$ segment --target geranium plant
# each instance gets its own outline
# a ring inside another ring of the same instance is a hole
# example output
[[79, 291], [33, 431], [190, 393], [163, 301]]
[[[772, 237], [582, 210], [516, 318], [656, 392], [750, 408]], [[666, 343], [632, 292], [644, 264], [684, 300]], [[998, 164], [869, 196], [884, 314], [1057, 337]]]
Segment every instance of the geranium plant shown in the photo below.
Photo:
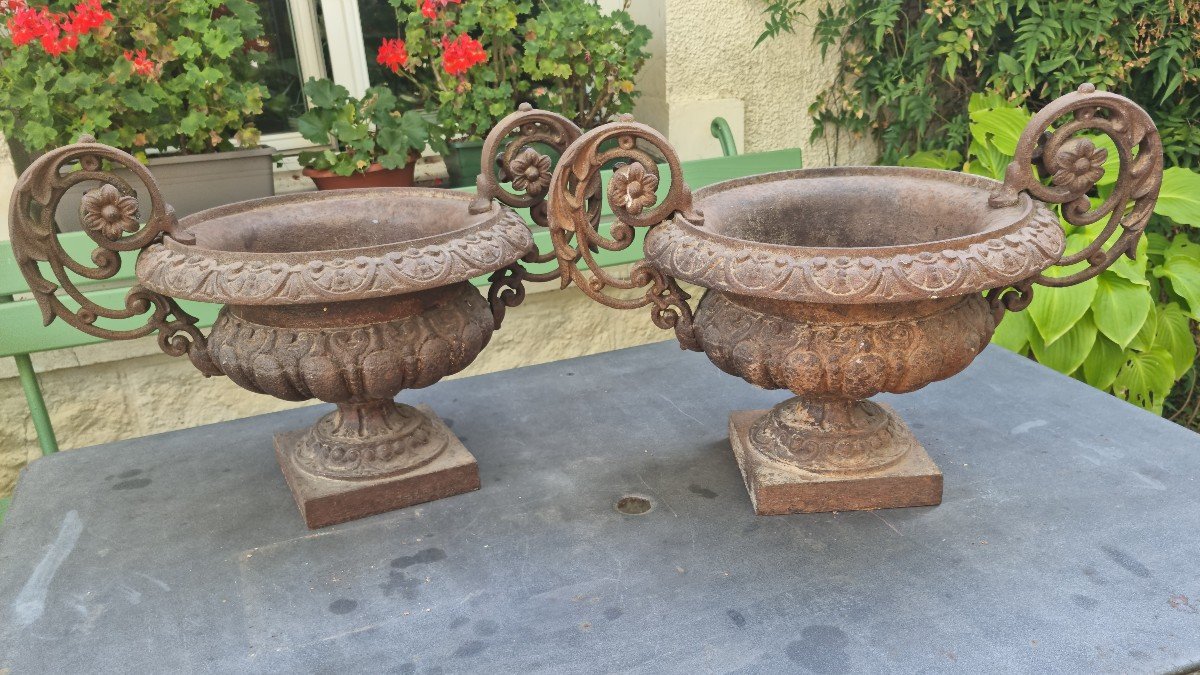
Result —
[[430, 140], [429, 123], [417, 110], [399, 112], [397, 96], [386, 87], [377, 86], [367, 90], [361, 98], [351, 97], [347, 89], [328, 80], [309, 79], [303, 90], [310, 102], [310, 107], [299, 119], [299, 132], [310, 142], [331, 146], [323, 150], [301, 153], [299, 160], [308, 167], [342, 176], [365, 172], [377, 164], [386, 169], [398, 169], [414, 162]]
[[649, 56], [645, 49], [651, 32], [634, 22], [625, 10], [605, 14], [587, 0], [390, 0], [396, 9], [401, 36], [382, 40], [376, 60], [396, 74], [416, 97], [437, 110], [439, 125], [450, 138], [482, 138], [498, 120], [524, 102], [565, 115], [587, 129], [595, 126], [613, 115], [631, 111], [635, 96], [634, 77]]
[[268, 91], [255, 79], [255, 68], [265, 57], [266, 44], [257, 6], [249, 0], [85, 0], [79, 2], [0, 0], [0, 19], [7, 35], [0, 35], [0, 129], [31, 155], [75, 140], [83, 134], [144, 157], [148, 150], [197, 153], [257, 145], [259, 134], [251, 120], [260, 113]]

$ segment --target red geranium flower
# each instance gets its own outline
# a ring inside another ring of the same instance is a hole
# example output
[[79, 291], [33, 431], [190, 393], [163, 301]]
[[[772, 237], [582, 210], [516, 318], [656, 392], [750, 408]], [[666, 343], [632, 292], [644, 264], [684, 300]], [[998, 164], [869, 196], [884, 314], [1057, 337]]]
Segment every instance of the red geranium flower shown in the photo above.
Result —
[[54, 33], [46, 35], [41, 38], [42, 45], [47, 54], [54, 57], [73, 50], [78, 47], [79, 41], [78, 35], [70, 33], [60, 36], [56, 25]]
[[445, 8], [450, 4], [461, 4], [462, 0], [424, 0], [421, 6], [421, 13], [428, 19], [436, 19], [438, 10]]
[[113, 19], [113, 15], [101, 7], [101, 0], [86, 0], [75, 5], [74, 10], [70, 12], [66, 21], [63, 25], [65, 31], [79, 35], [85, 34]]
[[122, 56], [133, 65], [133, 69], [136, 74], [143, 76], [152, 76], [156, 63], [147, 57], [147, 51], [144, 49], [140, 49], [135, 53], [127, 49]]
[[100, 0], [85, 0], [77, 5], [67, 15], [50, 12], [46, 7], [30, 8], [24, 0], [0, 0], [5, 3], [1, 8], [12, 13], [6, 22], [14, 46], [19, 47], [37, 39], [48, 55], [56, 57], [78, 47], [79, 37], [111, 20], [114, 16], [102, 8]]
[[404, 41], [397, 38], [392, 38], [383, 40], [378, 50], [377, 57], [377, 63], [386, 67], [397, 73], [401, 67], [407, 64], [409, 56], [406, 49], [406, 45]]
[[459, 75], [465, 72], [475, 65], [487, 61], [487, 55], [479, 41], [464, 34], [452, 42], [445, 37], [442, 38], [443, 52], [442, 61], [444, 70], [450, 75]]
[[59, 17], [43, 7], [35, 9], [26, 6], [22, 6], [17, 8], [7, 21], [7, 27], [14, 45], [19, 47], [31, 41], [41, 39], [53, 33], [56, 38], [59, 30], [58, 23]]

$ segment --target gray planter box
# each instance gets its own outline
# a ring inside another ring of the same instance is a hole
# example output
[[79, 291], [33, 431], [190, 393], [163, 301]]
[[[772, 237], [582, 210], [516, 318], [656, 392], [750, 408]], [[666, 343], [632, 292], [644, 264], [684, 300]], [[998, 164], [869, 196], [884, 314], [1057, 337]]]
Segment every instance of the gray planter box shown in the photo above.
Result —
[[[273, 163], [272, 157], [276, 150], [267, 146], [252, 149], [193, 155], [154, 157], [149, 160], [148, 168], [158, 183], [167, 203], [174, 207], [179, 218], [216, 206], [274, 195]], [[84, 192], [97, 186], [93, 183], [76, 185], [64, 197], [56, 214], [61, 231], [77, 231], [81, 229], [78, 211]], [[144, 187], [126, 169], [115, 172], [128, 181], [139, 194], [142, 219], [148, 215], [150, 206], [148, 200], [143, 198]]]

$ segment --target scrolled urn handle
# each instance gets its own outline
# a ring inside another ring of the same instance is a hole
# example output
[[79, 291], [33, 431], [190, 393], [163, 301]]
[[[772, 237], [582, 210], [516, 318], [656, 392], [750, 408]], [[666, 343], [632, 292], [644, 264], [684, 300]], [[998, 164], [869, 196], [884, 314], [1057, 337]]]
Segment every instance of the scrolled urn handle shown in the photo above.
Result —
[[[182, 310], [174, 300], [136, 284], [126, 294], [123, 307], [113, 308], [97, 305], [77, 288], [70, 274], [92, 280], [112, 279], [122, 268], [121, 252], [139, 250], [169, 236], [188, 244], [193, 239], [179, 228], [173, 209], [166, 204], [152, 174], [133, 156], [84, 136], [79, 143], [57, 148], [36, 159], [17, 181], [10, 206], [10, 235], [14, 256], [48, 325], [57, 317], [85, 333], [110, 340], [136, 339], [157, 332], [160, 348], [172, 357], [187, 354], [195, 366], [207, 376], [222, 374], [209, 357], [205, 338], [195, 326], [197, 320]], [[83, 230], [97, 246], [90, 255], [90, 264], [73, 259], [61, 246], [55, 214], [64, 195], [74, 186], [91, 180], [101, 184], [83, 195], [80, 213]], [[101, 168], [105, 160], [121, 165], [146, 187], [151, 209], [143, 224], [136, 191], [125, 178]], [[115, 330], [96, 325], [97, 319], [129, 319], [149, 313], [143, 326], [127, 330]], [[48, 266], [54, 281], [44, 276], [43, 265]], [[79, 306], [74, 310], [63, 301], [67, 297]]]
[[[1038, 112], [1023, 130], [1002, 186], [993, 193], [988, 203], [993, 207], [1014, 206], [1022, 190], [1039, 201], [1061, 204], [1063, 219], [1076, 226], [1086, 226], [1110, 218], [1100, 234], [1082, 250], [1062, 257], [1056, 264], [1064, 267], [1086, 261], [1088, 267], [1067, 276], [1055, 277], [1040, 274], [1029, 282], [1053, 287], [1070, 286], [1098, 275], [1123, 254], [1134, 258], [1138, 240], [1153, 210], [1162, 181], [1163, 153], [1160, 137], [1152, 118], [1134, 102], [1117, 94], [1097, 91], [1092, 84], [1084, 84], [1076, 91], [1060, 97]], [[1112, 139], [1119, 157], [1119, 173], [1110, 195], [1094, 209], [1088, 194], [1103, 176], [1107, 152], [1079, 133], [1098, 132]], [[1019, 309], [1028, 304], [1029, 283], [1015, 295], [1007, 291], [1009, 309]], [[1103, 248], [1119, 227], [1122, 232], [1111, 246]], [[1068, 114], [1072, 118], [1051, 131], [1050, 127]], [[1044, 184], [1035, 168], [1050, 179], [1050, 185]]]
[[[607, 306], [625, 310], [649, 306], [653, 322], [662, 329], [673, 329], [682, 347], [699, 351], [692, 327], [693, 312], [687, 301], [691, 298], [676, 281], [643, 259], [634, 263], [628, 278], [615, 277], [598, 264], [593, 253], [599, 250], [621, 251], [633, 244], [635, 227], [651, 228], [671, 218], [682, 218], [699, 227], [703, 217], [693, 205], [691, 191], [683, 180], [679, 158], [665, 137], [649, 126], [635, 122], [630, 116], [626, 116], [584, 134], [565, 150], [551, 180], [548, 198], [548, 222], [564, 288], [573, 282], [590, 297]], [[599, 211], [596, 199], [602, 168], [613, 160], [629, 160], [627, 164], [618, 164], [607, 187], [607, 200], [617, 220], [610, 228], [611, 239], [599, 233]], [[665, 157], [672, 178], [666, 196], [659, 202], [657, 195], [660, 180], [659, 167], [652, 156], [637, 145], [639, 138], [653, 146]], [[630, 290], [648, 287], [641, 297], [623, 298], [606, 293], [606, 289]], [[616, 147], [603, 147], [611, 140]]]
[[[483, 144], [481, 171], [477, 178], [477, 197], [471, 206], [472, 212], [481, 213], [489, 210], [493, 199], [514, 208], [528, 208], [532, 221], [547, 228], [546, 199], [551, 180], [553, 158], [540, 150], [549, 148], [560, 155], [583, 134], [578, 126], [561, 114], [533, 109], [529, 103], [522, 103], [517, 111], [500, 120], [489, 133]], [[549, 281], [559, 277], [559, 269], [538, 273], [530, 272], [518, 262], [491, 275], [488, 297], [496, 329], [500, 328], [506, 308], [518, 306], [525, 297], [524, 281], [540, 282]], [[553, 251], [541, 252], [535, 248], [522, 258], [522, 262], [533, 264], [553, 262], [557, 259]], [[597, 197], [594, 207], [595, 218], [599, 217], [599, 202]]]

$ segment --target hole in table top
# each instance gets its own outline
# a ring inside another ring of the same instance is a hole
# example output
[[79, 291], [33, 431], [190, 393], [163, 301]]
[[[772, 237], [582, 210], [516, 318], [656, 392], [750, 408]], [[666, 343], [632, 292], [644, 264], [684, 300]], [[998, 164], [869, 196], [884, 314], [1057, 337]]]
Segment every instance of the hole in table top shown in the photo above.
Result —
[[645, 497], [634, 495], [628, 495], [621, 498], [616, 502], [615, 507], [618, 512], [629, 515], [640, 515], [649, 512], [653, 507], [651, 501]]

